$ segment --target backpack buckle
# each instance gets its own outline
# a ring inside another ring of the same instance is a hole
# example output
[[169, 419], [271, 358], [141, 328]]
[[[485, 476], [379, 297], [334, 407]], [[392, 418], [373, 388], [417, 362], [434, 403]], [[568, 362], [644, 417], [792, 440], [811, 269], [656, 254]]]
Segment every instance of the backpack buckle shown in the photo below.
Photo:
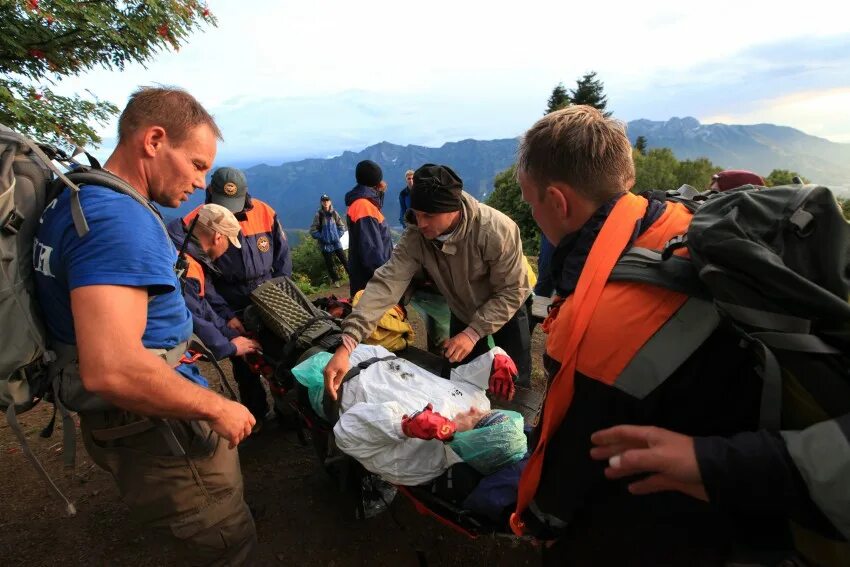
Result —
[[26, 219], [26, 218], [14, 209], [8, 213], [6, 218], [0, 226], [0, 230], [9, 235], [17, 235]]
[[688, 242], [687, 235], [680, 235], [674, 237], [667, 242], [661, 254], [662, 260], [666, 260], [670, 258], [675, 251], [686, 246]]

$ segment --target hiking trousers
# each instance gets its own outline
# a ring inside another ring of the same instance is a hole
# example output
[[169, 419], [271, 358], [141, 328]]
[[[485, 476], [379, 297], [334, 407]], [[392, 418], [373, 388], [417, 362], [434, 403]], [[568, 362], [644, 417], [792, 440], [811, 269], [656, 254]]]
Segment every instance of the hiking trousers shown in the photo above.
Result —
[[[197, 421], [167, 420], [173, 435], [169, 444], [164, 420], [158, 426], [152, 421], [121, 410], [80, 414], [82, 436], [86, 449], [94, 462], [113, 476], [123, 500], [129, 507], [132, 520], [150, 528], [169, 533], [181, 542], [181, 564], [194, 565], [233, 566], [249, 564], [257, 542], [254, 522], [243, 496], [243, 483], [237, 450], [229, 450], [228, 443], [211, 430], [207, 422]], [[175, 455], [175, 439], [186, 453], [183, 457]]]
[[[495, 345], [503, 349], [513, 360], [517, 367], [518, 373], [516, 385], [530, 388], [531, 382], [530, 376], [531, 370], [530, 337], [527, 307], [525, 302], [519, 308], [512, 318], [501, 328], [492, 335]], [[471, 362], [476, 357], [489, 351], [488, 337], [484, 336], [474, 346], [472, 350], [460, 364]], [[465, 329], [469, 325], [463, 322], [452, 313], [450, 320], [450, 335], [453, 337]]]
[[330, 280], [331, 283], [338, 281], [336, 270], [333, 260], [334, 256], [337, 258], [347, 274], [348, 274], [348, 264], [345, 252], [341, 249], [337, 249], [333, 251], [322, 251], [322, 253]]

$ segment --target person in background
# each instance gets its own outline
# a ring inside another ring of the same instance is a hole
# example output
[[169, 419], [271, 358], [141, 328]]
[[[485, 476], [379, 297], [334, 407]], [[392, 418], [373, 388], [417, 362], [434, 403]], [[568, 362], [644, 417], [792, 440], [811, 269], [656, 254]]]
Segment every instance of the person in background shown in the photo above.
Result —
[[320, 199], [320, 207], [313, 220], [310, 230], [311, 236], [318, 241], [326, 266], [330, 281], [334, 287], [339, 287], [339, 282], [333, 260], [335, 256], [348, 275], [348, 263], [340, 239], [345, 231], [345, 225], [341, 217], [333, 207], [329, 195], [323, 194]]
[[712, 176], [711, 183], [708, 189], [716, 190], [721, 192], [748, 184], [760, 186], [765, 186], [765, 182], [762, 177], [752, 172], [744, 170], [726, 170], [717, 173]]
[[400, 208], [399, 221], [400, 226], [404, 229], [406, 225], [405, 216], [407, 211], [410, 207], [410, 191], [413, 185], [413, 180], [414, 170], [410, 169], [405, 172], [406, 186], [399, 192], [399, 204]]
[[349, 231], [349, 272], [351, 297], [364, 288], [376, 270], [388, 260], [393, 249], [390, 231], [382, 211], [383, 202], [387, 185], [383, 180], [383, 172], [378, 164], [370, 160], [363, 160], [356, 165], [355, 176], [357, 185], [345, 195], [345, 202], [347, 207], [346, 220]]

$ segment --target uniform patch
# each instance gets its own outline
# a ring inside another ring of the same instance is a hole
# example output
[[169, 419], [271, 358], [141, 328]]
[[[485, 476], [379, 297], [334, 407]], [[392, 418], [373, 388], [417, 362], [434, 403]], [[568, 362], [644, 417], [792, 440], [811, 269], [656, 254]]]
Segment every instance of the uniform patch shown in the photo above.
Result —
[[270, 242], [269, 238], [265, 236], [262, 236], [257, 239], [257, 247], [260, 252], [267, 252], [270, 248]]
[[224, 183], [223, 190], [224, 194], [231, 197], [236, 195], [238, 191], [236, 184], [232, 182]]

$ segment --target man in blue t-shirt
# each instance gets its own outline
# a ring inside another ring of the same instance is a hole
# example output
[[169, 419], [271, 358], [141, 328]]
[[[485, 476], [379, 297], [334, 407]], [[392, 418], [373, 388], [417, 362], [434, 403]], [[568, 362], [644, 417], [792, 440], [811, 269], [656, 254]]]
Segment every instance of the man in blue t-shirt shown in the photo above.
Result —
[[[79, 197], [90, 231], [81, 238], [75, 231], [67, 189], [45, 208], [35, 243], [33, 258], [38, 296], [54, 349], [73, 355], [63, 367], [61, 399], [79, 412], [83, 440], [92, 460], [112, 474], [134, 519], [171, 533], [185, 542], [191, 564], [243, 564], [248, 560], [257, 541], [253, 520], [243, 497], [243, 487], [236, 445], [249, 434], [255, 421], [245, 407], [205, 388], [206, 383], [194, 367], [178, 362], [192, 331], [192, 318], [183, 300], [174, 267], [177, 254], [156, 211], [110, 188], [88, 185], [83, 187]], [[142, 197], [163, 206], [176, 207], [196, 189], [204, 187], [206, 174], [213, 162], [220, 133], [212, 118], [190, 94], [177, 89], [143, 88], [133, 94], [118, 123], [119, 143], [104, 168], [133, 187]]]

